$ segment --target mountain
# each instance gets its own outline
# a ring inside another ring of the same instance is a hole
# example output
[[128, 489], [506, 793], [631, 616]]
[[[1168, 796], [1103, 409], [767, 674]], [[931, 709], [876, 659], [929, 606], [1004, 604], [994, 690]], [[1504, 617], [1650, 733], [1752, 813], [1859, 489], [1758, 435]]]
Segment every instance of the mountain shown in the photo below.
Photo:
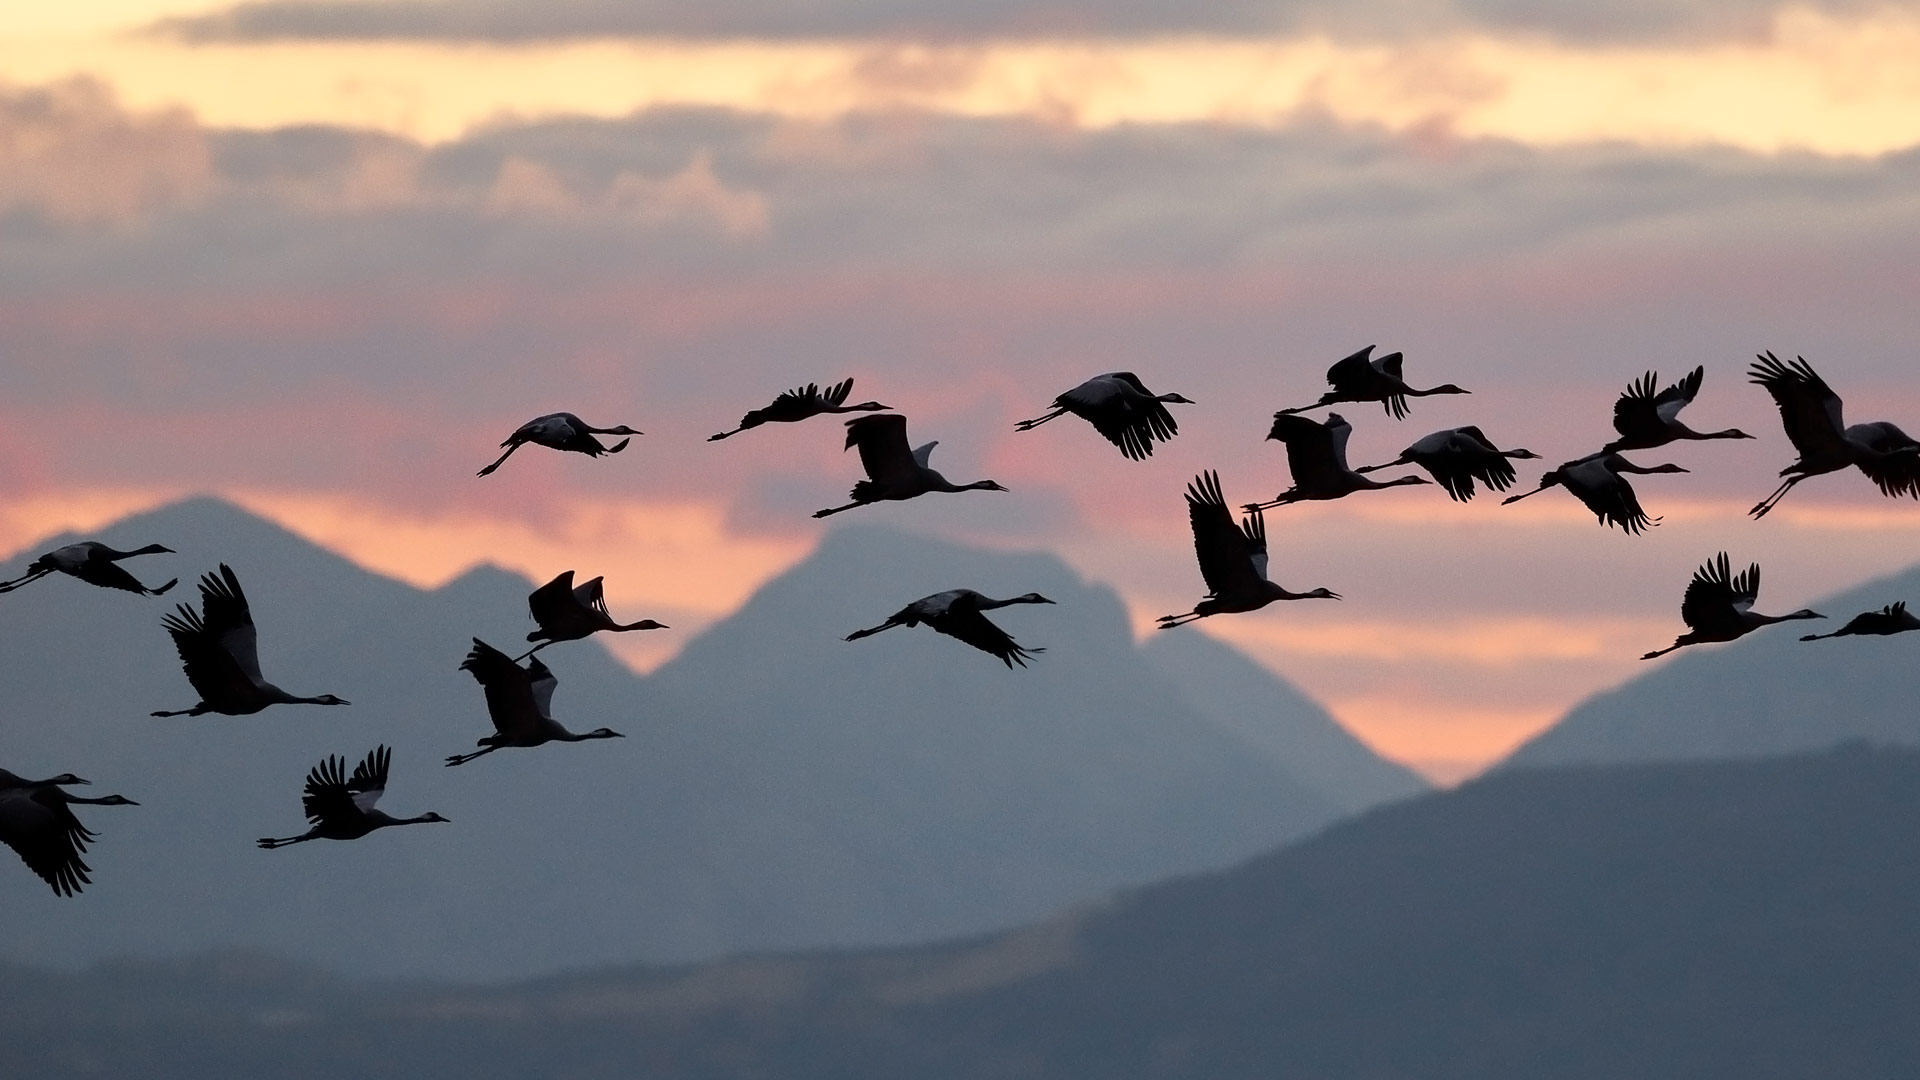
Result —
[[1154, 886], [1014, 932], [926, 947], [745, 957], [687, 968], [617, 968], [486, 987], [354, 983], [247, 954], [111, 965], [76, 975], [17, 968], [0, 973], [0, 1038], [20, 1072], [48, 1076], [80, 1071], [168, 1080], [218, 1075], [486, 1080], [525, 1076], [879, 1080], [883, 1078], [1217, 1078], [1610, 1080], [1651, 1075], [1716, 1080], [1907, 1076], [1920, 1049], [1920, 938], [1912, 933], [1920, 889], [1920, 751], [1852, 746], [1815, 755], [1774, 759], [1517, 770], [1375, 810], [1242, 867]]
[[1920, 566], [1820, 600], [1810, 606], [1829, 619], [1767, 628], [1729, 645], [1695, 647], [1623, 685], [1590, 698], [1514, 752], [1503, 765], [1677, 759], [1783, 753], [1822, 748], [1850, 738], [1905, 745], [1920, 745], [1920, 633], [1885, 638], [1857, 637], [1802, 643], [1802, 634], [1832, 632], [1857, 613], [1904, 599], [1920, 605]]
[[[845, 528], [643, 680], [590, 641], [541, 653], [560, 679], [554, 714], [574, 729], [612, 726], [628, 739], [497, 753], [455, 770], [439, 763], [489, 731], [480, 690], [457, 666], [475, 634], [506, 649], [524, 639], [526, 580], [484, 567], [428, 592], [371, 573], [226, 503], [200, 498], [129, 519], [98, 534], [121, 547], [159, 541], [180, 551], [131, 563], [146, 579], [183, 578], [178, 591], [160, 600], [108, 592], [58, 576], [0, 598], [0, 677], [11, 693], [0, 729], [6, 767], [30, 776], [71, 770], [144, 805], [88, 809], [95, 883], [80, 898], [60, 900], [21, 868], [0, 858], [0, 956], [55, 965], [226, 947], [256, 948], [358, 974], [495, 978], [629, 960], [692, 960], [757, 949], [898, 943], [1007, 927], [1133, 884], [1229, 864], [1306, 833], [1389, 791], [1375, 779], [1299, 774], [1284, 757], [1294, 727], [1325, 743], [1324, 714], [1276, 681], [1263, 726], [1226, 731], [1135, 648], [1120, 601], [1049, 556], [984, 553], [880, 528]], [[266, 674], [297, 694], [338, 693], [348, 707], [279, 706], [253, 717], [150, 718], [148, 712], [194, 702], [159, 620], [218, 561], [233, 564], [253, 604]], [[307, 769], [330, 752], [356, 759], [381, 741], [396, 749], [385, 810], [444, 813], [453, 823], [263, 853], [253, 838], [300, 832], [299, 789]], [[1043, 592], [1059, 603], [995, 613], [1024, 643], [1049, 649], [1022, 671], [921, 628], [843, 642], [920, 595], [961, 584], [991, 593]]]

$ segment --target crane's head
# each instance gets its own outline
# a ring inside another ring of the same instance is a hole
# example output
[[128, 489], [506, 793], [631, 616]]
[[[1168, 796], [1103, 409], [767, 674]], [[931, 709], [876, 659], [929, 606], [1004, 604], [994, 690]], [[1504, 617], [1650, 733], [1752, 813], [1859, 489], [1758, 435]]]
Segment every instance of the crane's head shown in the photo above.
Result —
[[346, 700], [331, 694], [323, 694], [315, 698], [312, 703], [323, 705], [347, 705], [351, 703]]
[[1158, 395], [1157, 400], [1164, 403], [1194, 404], [1195, 402], [1177, 393], [1167, 393], [1169, 394]]
[[621, 425], [605, 430], [602, 434], [629, 436], [641, 435], [645, 433], [625, 425]]
[[1338, 600], [1344, 599], [1340, 596], [1341, 595], [1323, 587], [1314, 589], [1304, 594], [1301, 598], [1331, 599]]
[[43, 782], [50, 785], [87, 785], [91, 782], [81, 778], [69, 772], [60, 774]]
[[606, 727], [601, 727], [585, 734], [582, 738], [608, 738], [625, 737], [625, 736]]
[[1526, 449], [1515, 449], [1513, 450], [1505, 451], [1503, 456], [1513, 459], [1525, 459], [1530, 460], [1541, 459], [1541, 455]]
[[420, 816], [418, 821], [422, 823], [432, 822], [445, 823], [450, 823], [450, 820], [435, 812], [428, 812]]

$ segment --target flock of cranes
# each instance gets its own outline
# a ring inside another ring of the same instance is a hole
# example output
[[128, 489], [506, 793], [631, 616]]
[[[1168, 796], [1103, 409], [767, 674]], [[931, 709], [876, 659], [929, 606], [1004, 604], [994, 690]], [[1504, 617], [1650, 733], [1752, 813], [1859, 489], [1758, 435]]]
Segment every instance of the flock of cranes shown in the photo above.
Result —
[[[1471, 501], [1479, 486], [1502, 493], [1517, 482], [1513, 461], [1539, 459], [1531, 450], [1502, 449], [1477, 426], [1455, 427], [1419, 438], [1391, 462], [1354, 468], [1346, 460], [1352, 425], [1335, 412], [1318, 422], [1302, 414], [1336, 403], [1378, 403], [1395, 420], [1409, 415], [1408, 398], [1471, 393], [1450, 383], [1419, 390], [1403, 381], [1401, 352], [1375, 357], [1371, 346], [1336, 362], [1326, 373], [1330, 389], [1314, 404], [1277, 411], [1267, 438], [1284, 444], [1292, 483], [1271, 500], [1244, 504], [1236, 521], [1214, 470], [1196, 476], [1184, 493], [1195, 552], [1208, 593], [1188, 611], [1159, 618], [1161, 630], [1219, 614], [1253, 612], [1279, 600], [1342, 599], [1325, 587], [1295, 593], [1270, 578], [1264, 512], [1293, 502], [1334, 500], [1365, 491], [1436, 483], [1455, 501]], [[592, 635], [667, 628], [654, 620], [619, 623], [608, 612], [600, 576], [576, 586], [570, 569], [529, 594], [533, 647], [516, 658], [477, 638], [460, 666], [480, 684], [494, 732], [477, 740], [480, 750], [446, 757], [450, 768], [502, 749], [622, 737], [608, 727], [574, 734], [555, 720], [550, 707], [559, 680], [535, 653]], [[1846, 426], [1840, 399], [1803, 358], [1785, 364], [1768, 351], [1751, 366], [1750, 377], [1771, 395], [1798, 458], [1780, 472], [1784, 482], [1749, 512], [1757, 520], [1807, 478], [1857, 467], [1887, 495], [1920, 498], [1920, 444], [1888, 421]], [[1660, 522], [1645, 512], [1626, 476], [1688, 471], [1677, 464], [1639, 466], [1622, 455], [1682, 441], [1754, 438], [1740, 429], [1696, 432], [1678, 418], [1703, 388], [1704, 366], [1662, 390], [1653, 371], [1632, 382], [1614, 405], [1615, 441], [1545, 472], [1533, 490], [1506, 497], [1508, 504], [1557, 486], [1581, 501], [1601, 523], [1635, 536]], [[153, 711], [155, 717], [253, 714], [276, 704], [348, 705], [336, 695], [297, 696], [266, 680], [260, 668], [253, 614], [236, 573], [224, 563], [199, 581], [199, 611], [184, 603], [161, 618], [199, 702], [187, 709]], [[818, 519], [867, 505], [943, 492], [1008, 490], [993, 479], [954, 484], [928, 464], [936, 442], [910, 447], [904, 416], [873, 400], [850, 405], [851, 378], [822, 389], [816, 383], [788, 391], [708, 441], [722, 440], [759, 426], [843, 413], [865, 413], [846, 421], [846, 449], [858, 448], [863, 471], [846, 504], [815, 512]], [[72, 805], [136, 805], [120, 795], [84, 799], [64, 789], [88, 783], [68, 772], [37, 782], [0, 769], [0, 839], [58, 894], [70, 897], [91, 881], [82, 856], [94, 835], [73, 815]], [[1179, 430], [1168, 404], [1194, 404], [1179, 393], [1155, 394], [1132, 372], [1096, 376], [1056, 397], [1046, 413], [1015, 425], [1023, 433], [1070, 413], [1085, 420], [1129, 460], [1144, 460]], [[437, 812], [397, 819], [376, 808], [388, 781], [391, 750], [381, 744], [347, 774], [345, 758], [330, 754], [307, 774], [302, 803], [310, 828], [303, 835], [259, 840], [269, 850], [316, 839], [351, 840], [388, 826], [446, 822]], [[1724, 551], [1696, 571], [1680, 606], [1688, 630], [1644, 660], [1693, 644], [1730, 641], [1773, 623], [1825, 617], [1807, 609], [1773, 617], [1753, 612], [1761, 579], [1757, 563], [1736, 575]], [[897, 627], [926, 626], [998, 658], [1007, 667], [1024, 666], [1045, 649], [1022, 647], [984, 614], [1011, 605], [1055, 603], [1037, 592], [999, 600], [962, 587], [914, 600], [879, 624], [845, 635], [852, 642]], [[57, 572], [100, 586], [148, 596], [164, 595], [178, 580], [148, 588], [118, 563], [132, 557], [171, 552], [157, 543], [126, 552], [89, 540], [43, 554], [0, 588], [2, 594]], [[594, 427], [569, 412], [529, 420], [504, 440], [500, 457], [478, 472], [484, 478], [528, 444], [595, 457], [621, 452], [641, 432], [628, 426]], [[1899, 602], [1857, 616], [1832, 634], [1805, 635], [1804, 640], [1920, 630], [1920, 621]], [[1401, 466], [1423, 471], [1377, 482], [1367, 474]], [[622, 436], [608, 446], [597, 435]]]

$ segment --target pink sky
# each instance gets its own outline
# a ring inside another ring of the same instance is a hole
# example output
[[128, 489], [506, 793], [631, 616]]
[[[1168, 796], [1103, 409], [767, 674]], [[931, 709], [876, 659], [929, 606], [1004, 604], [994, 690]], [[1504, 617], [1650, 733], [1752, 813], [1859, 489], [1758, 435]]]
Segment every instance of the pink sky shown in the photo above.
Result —
[[[1421, 401], [1404, 423], [1353, 405], [1354, 460], [1386, 460], [1427, 431], [1468, 422], [1559, 462], [1605, 441], [1612, 397], [1643, 370], [1709, 369], [1695, 426], [1742, 426], [1762, 439], [1642, 455], [1695, 470], [1638, 485], [1661, 527], [1638, 539], [1600, 528], [1565, 496], [1455, 506], [1428, 487], [1273, 513], [1274, 577], [1294, 588], [1329, 585], [1349, 600], [1209, 621], [1208, 628], [1299, 683], [1381, 751], [1449, 776], [1501, 752], [1584, 696], [1641, 669], [1634, 657], [1678, 632], [1677, 599], [1691, 568], [1720, 548], [1767, 565], [1767, 599], [1782, 609], [1913, 561], [1920, 507], [1884, 500], [1858, 475], [1813, 480], [1763, 523], [1743, 516], [1791, 457], [1766, 396], [1743, 375], [1757, 349], [1805, 354], [1849, 401], [1850, 417], [1918, 424], [1915, 163], [1902, 17], [1784, 16], [1767, 39], [1592, 41], [1453, 26], [1427, 43], [1434, 81], [1384, 104], [1334, 86], [1304, 112], [1269, 86], [1144, 92], [1201, 50], [1409, 50], [1419, 43], [1305, 36], [1088, 39], [1077, 54], [1136, 71], [1132, 98], [1108, 78], [1051, 83], [1080, 104], [1052, 115], [1013, 91], [982, 99], [993, 64], [1062, 62], [1060, 41], [989, 55], [946, 91], [801, 108], [753, 98], [754, 78], [815, 49], [829, 65], [859, 43], [644, 41], [682, 59], [726, 47], [741, 79], [696, 95], [609, 85], [601, 99], [537, 66], [549, 46], [485, 46], [526, 76], [520, 119], [459, 111], [479, 93], [403, 65], [392, 42], [307, 42], [281, 99], [168, 74], [184, 55], [239, 73], [286, 43], [190, 45], [122, 31], [209, 5], [122, 4], [117, 23], [0, 25], [0, 318], [0, 548], [198, 491], [220, 491], [367, 565], [427, 585], [488, 560], [540, 577], [579, 563], [608, 574], [612, 602], [674, 624], [628, 656], [644, 668], [811, 549], [823, 530], [807, 512], [839, 501], [858, 468], [831, 421], [704, 441], [785, 386], [855, 376], [855, 394], [899, 407], [951, 477], [1001, 479], [1014, 493], [862, 510], [871, 518], [999, 546], [1050, 549], [1123, 592], [1140, 626], [1199, 597], [1179, 491], [1196, 471], [1217, 467], [1234, 501], [1286, 487], [1283, 452], [1261, 438], [1272, 410], [1317, 398], [1326, 364], [1365, 343], [1406, 351], [1413, 382], [1461, 382], [1474, 395]], [[1127, 462], [1081, 424], [1010, 430], [1085, 376], [1117, 368], [1189, 396], [1181, 437], [1146, 463]], [[520, 420], [556, 408], [647, 431], [624, 456], [600, 462], [524, 454], [484, 482], [470, 475]], [[1692, 56], [1718, 89], [1673, 82], [1665, 126], [1621, 106], [1616, 127], [1540, 127], [1539, 102], [1578, 101]], [[1774, 108], [1770, 135], [1713, 104], [1784, 66], [1828, 72], [1821, 92]], [[432, 123], [385, 121], [310, 86], [416, 77]], [[1462, 57], [1511, 77], [1499, 95], [1461, 98]], [[27, 60], [24, 42], [59, 39], [65, 61]], [[405, 42], [437, 57], [468, 44]]]

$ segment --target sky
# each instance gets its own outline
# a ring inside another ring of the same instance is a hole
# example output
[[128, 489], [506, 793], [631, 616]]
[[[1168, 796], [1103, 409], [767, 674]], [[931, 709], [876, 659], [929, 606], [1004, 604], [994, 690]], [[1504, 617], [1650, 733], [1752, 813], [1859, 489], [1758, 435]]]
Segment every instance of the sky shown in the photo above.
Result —
[[[786, 387], [855, 377], [854, 395], [900, 408], [951, 479], [995, 478], [1013, 490], [862, 509], [863, 517], [999, 547], [1052, 550], [1123, 594], [1141, 632], [1201, 596], [1180, 491], [1200, 469], [1219, 469], [1231, 502], [1269, 497], [1287, 485], [1283, 451], [1263, 438], [1273, 410], [1317, 399], [1328, 364], [1365, 344], [1405, 352], [1410, 382], [1466, 385], [1472, 395], [1418, 400], [1404, 422], [1352, 404], [1354, 463], [1386, 461], [1426, 432], [1469, 422], [1558, 463], [1607, 440], [1612, 399], [1641, 372], [1708, 371], [1691, 423], [1760, 436], [1640, 455], [1691, 469], [1636, 484], [1661, 526], [1638, 538], [1603, 528], [1566, 495], [1454, 505], [1429, 486], [1270, 513], [1274, 579], [1347, 597], [1203, 623], [1302, 686], [1378, 750], [1446, 778], [1488, 762], [1583, 698], [1643, 669], [1636, 657], [1679, 633], [1678, 597], [1694, 567], [1720, 550], [1767, 567], [1760, 609], [1784, 610], [1916, 560], [1920, 506], [1884, 499], [1858, 474], [1810, 480], [1763, 522], [1744, 517], [1793, 454], [1746, 366], [1761, 349], [1807, 357], [1847, 400], [1850, 417], [1919, 425], [1920, 3], [1433, 0], [1043, 3], [529, 0], [101, 0], [85, 5], [9, 5], [0, 23], [0, 549], [197, 492], [219, 492], [375, 569], [431, 586], [485, 560], [543, 579], [567, 567], [606, 576], [614, 611], [676, 628], [617, 644], [644, 671], [813, 547], [858, 470], [831, 419], [704, 441]], [[1013, 432], [1063, 390], [1110, 369], [1187, 396], [1180, 436], [1145, 463], [1129, 462], [1077, 421]], [[484, 481], [471, 475], [523, 419], [561, 409], [647, 432], [607, 461], [524, 453]]]

